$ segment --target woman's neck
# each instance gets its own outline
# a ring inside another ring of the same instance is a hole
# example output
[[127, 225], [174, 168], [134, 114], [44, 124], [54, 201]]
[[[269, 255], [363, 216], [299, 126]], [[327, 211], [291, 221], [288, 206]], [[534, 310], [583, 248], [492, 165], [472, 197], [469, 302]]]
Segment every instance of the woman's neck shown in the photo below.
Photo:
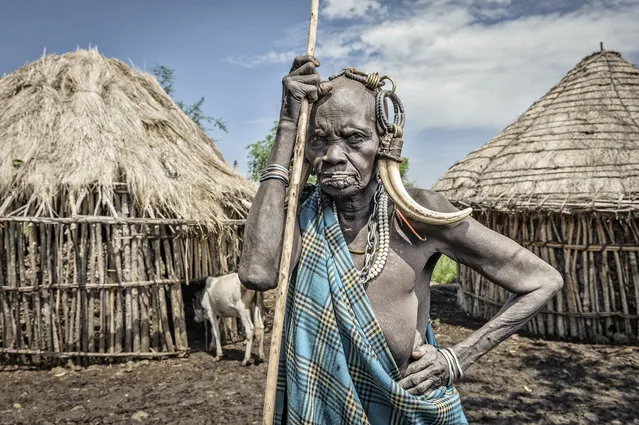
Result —
[[352, 241], [363, 227], [367, 225], [370, 216], [372, 212], [373, 205], [372, 201], [376, 194], [378, 183], [375, 178], [362, 190], [349, 197], [339, 198], [334, 198], [333, 201], [335, 204], [340, 225], [347, 241]]
[[370, 215], [372, 207], [372, 201], [377, 191], [378, 183], [376, 179], [372, 179], [370, 183], [362, 190], [350, 196], [342, 198], [332, 198], [335, 203], [337, 210], [344, 219], [351, 220], [364, 217], [367, 219]]

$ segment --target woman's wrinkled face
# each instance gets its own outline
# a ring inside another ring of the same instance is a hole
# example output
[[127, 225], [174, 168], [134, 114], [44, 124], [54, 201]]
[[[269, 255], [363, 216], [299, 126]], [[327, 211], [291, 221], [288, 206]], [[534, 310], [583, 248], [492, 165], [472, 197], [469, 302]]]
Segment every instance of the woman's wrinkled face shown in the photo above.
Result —
[[317, 175], [318, 182], [323, 191], [331, 196], [339, 198], [351, 196], [365, 188], [376, 175], [376, 155], [379, 144], [379, 137], [376, 130], [374, 110], [374, 95], [360, 83], [341, 77], [335, 80], [332, 91], [315, 104], [311, 113], [309, 134], [306, 145], [305, 155]]

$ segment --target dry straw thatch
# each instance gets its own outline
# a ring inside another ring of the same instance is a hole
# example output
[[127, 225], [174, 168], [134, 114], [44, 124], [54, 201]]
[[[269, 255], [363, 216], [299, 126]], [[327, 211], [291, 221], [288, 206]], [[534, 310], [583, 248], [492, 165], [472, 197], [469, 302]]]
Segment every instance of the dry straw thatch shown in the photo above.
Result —
[[554, 87], [519, 118], [488, 143], [455, 164], [439, 179], [433, 188], [462, 204], [468, 204], [474, 207], [508, 211], [540, 208], [547, 211], [639, 211], [639, 69], [626, 61], [616, 52], [605, 51], [595, 53], [585, 58]]
[[[0, 204], [0, 216], [15, 215], [57, 217], [62, 206], [55, 204], [59, 194], [65, 192], [64, 201], [78, 200], [88, 191], [99, 191], [107, 204], [118, 184], [124, 184], [144, 215], [152, 212], [155, 216], [193, 220], [210, 227], [219, 227], [224, 220], [243, 217], [254, 192], [252, 185], [240, 176], [225, 162], [207, 135], [179, 109], [151, 75], [131, 69], [121, 61], [104, 57], [95, 50], [80, 50], [67, 54], [45, 56], [0, 79]], [[72, 213], [76, 206], [70, 202], [68, 209]]]
[[[565, 287], [527, 327], [537, 334], [597, 341], [633, 341], [639, 331], [639, 70], [615, 52], [600, 51], [586, 57], [544, 96], [495, 138], [454, 165], [432, 186], [458, 206], [473, 206], [478, 221], [514, 239], [563, 272]], [[474, 316], [487, 318], [496, 312], [508, 295], [477, 273], [462, 266], [460, 272], [461, 288], [458, 301]]]
[[227, 165], [206, 134], [177, 107], [152, 76], [131, 69], [119, 60], [107, 59], [94, 50], [79, 50], [68, 54], [45, 56], [0, 79], [0, 357], [23, 363], [57, 363], [71, 357], [85, 362], [103, 359], [173, 356], [188, 351], [181, 286], [191, 280], [233, 270], [240, 254], [242, 225], [254, 194], [254, 187]]

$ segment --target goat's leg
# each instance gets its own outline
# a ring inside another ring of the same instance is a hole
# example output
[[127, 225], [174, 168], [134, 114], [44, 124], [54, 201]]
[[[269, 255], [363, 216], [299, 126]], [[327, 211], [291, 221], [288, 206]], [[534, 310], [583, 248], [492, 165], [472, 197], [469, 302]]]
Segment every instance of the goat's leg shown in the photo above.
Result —
[[253, 322], [255, 329], [255, 338], [259, 341], [258, 350], [258, 360], [262, 361], [264, 357], [264, 337], [265, 339], [264, 330], [264, 325], [261, 313], [259, 306], [255, 306], [253, 309]]
[[220, 327], [221, 333], [221, 340], [224, 346], [231, 342], [231, 340], [229, 336], [228, 323], [229, 317], [225, 317], [220, 319], [222, 324]]
[[222, 351], [221, 336], [219, 326], [220, 318], [214, 315], [209, 311], [207, 311], [211, 324], [213, 335], [212, 341], [211, 342], [210, 351], [214, 350], [213, 349], [213, 344], [215, 344], [215, 352], [216, 350], [215, 359], [217, 362], [222, 356]]
[[223, 333], [226, 338], [226, 343], [233, 343], [238, 341], [237, 327], [236, 318], [234, 317], [224, 317], [224, 331]]
[[237, 317], [233, 317], [229, 322], [230, 326], [230, 331], [231, 339], [233, 342], [237, 342], [241, 339], [239, 339], [238, 330], [238, 326]]
[[246, 333], [246, 349], [244, 359], [242, 362], [242, 366], [246, 366], [250, 360], [251, 356], [253, 339], [254, 327], [250, 315], [250, 310], [246, 309], [242, 309], [240, 312], [240, 317], [241, 321]]

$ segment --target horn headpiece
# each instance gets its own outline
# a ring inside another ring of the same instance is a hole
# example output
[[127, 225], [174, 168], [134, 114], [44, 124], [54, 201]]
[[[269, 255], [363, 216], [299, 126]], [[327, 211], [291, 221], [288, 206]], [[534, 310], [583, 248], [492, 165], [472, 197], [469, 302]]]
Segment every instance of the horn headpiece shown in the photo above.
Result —
[[[405, 215], [423, 223], [437, 225], [456, 223], [471, 214], [473, 209], [469, 208], [453, 213], [447, 213], [430, 210], [417, 203], [410, 195], [403, 184], [400, 173], [401, 156], [403, 144], [403, 129], [405, 122], [404, 108], [399, 98], [395, 92], [396, 84], [392, 78], [386, 75], [380, 76], [377, 72], [368, 74], [355, 68], [346, 68], [330, 77], [329, 81], [341, 76], [361, 82], [369, 89], [375, 91], [375, 110], [378, 132], [381, 137], [380, 147], [377, 153], [378, 166], [380, 177], [387, 192], [395, 204]], [[393, 107], [393, 123], [389, 122], [386, 110], [386, 106], [389, 99]], [[390, 90], [382, 88], [388, 80], [392, 86]]]

